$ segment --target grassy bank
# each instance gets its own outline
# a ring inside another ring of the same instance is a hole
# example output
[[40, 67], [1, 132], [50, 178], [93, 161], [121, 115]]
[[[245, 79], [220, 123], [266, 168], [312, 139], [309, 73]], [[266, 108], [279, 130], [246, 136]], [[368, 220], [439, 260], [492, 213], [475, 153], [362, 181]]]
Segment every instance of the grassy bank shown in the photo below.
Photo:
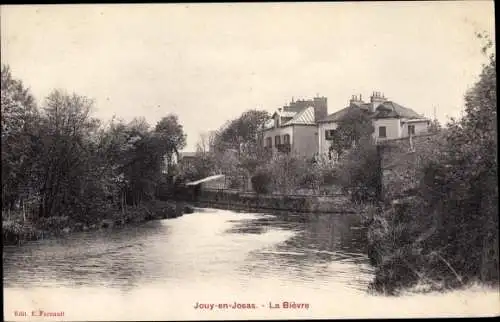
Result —
[[74, 232], [113, 228], [129, 224], [138, 224], [147, 221], [154, 220], [175, 218], [181, 216], [185, 213], [193, 213], [193, 208], [185, 202], [177, 201], [160, 201], [156, 200], [136, 207], [129, 207], [122, 211], [110, 211], [98, 216], [89, 216], [83, 219], [82, 218], [76, 219], [69, 216], [62, 216], [33, 219], [29, 220], [24, 218], [21, 212], [2, 212], [2, 223], [3, 241], [4, 245], [13, 245], [20, 244], [27, 241], [61, 236]]
[[410, 290], [422, 293], [436, 291], [441, 292], [456, 289], [464, 289], [472, 285], [477, 285], [498, 287], [498, 251], [487, 232], [481, 231], [474, 232], [469, 226], [459, 222], [449, 223], [445, 221], [437, 222], [435, 218], [442, 219], [441, 216], [428, 210], [421, 199], [417, 198], [401, 201], [382, 208], [371, 208], [371, 219], [369, 224], [368, 235], [369, 244], [368, 253], [371, 263], [375, 268], [375, 277], [370, 286], [370, 290], [388, 295], [399, 295]]

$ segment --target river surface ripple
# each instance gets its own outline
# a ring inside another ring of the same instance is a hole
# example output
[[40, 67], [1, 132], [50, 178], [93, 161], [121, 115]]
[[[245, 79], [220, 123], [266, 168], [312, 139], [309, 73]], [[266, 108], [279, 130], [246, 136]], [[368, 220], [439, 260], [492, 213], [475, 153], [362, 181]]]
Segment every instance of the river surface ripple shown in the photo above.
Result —
[[[148, 222], [141, 225], [109, 230], [75, 233], [63, 238], [30, 242], [20, 247], [8, 246], [3, 248], [4, 286], [4, 319], [9, 320], [29, 321], [36, 320], [94, 320], [223, 319], [314, 317], [373, 317], [392, 316], [386, 305], [398, 300], [367, 294], [367, 286], [374, 276], [366, 255], [366, 230], [360, 224], [357, 215], [328, 214], [312, 215], [308, 223], [293, 214], [260, 214], [211, 209], [198, 209], [195, 213], [174, 219]], [[63, 317], [36, 317], [40, 310], [48, 312], [65, 312]], [[418, 311], [394, 311], [403, 316], [418, 316]], [[283, 302], [301, 304], [300, 308], [283, 309]], [[204, 309], [195, 308], [198, 303], [215, 305]], [[242, 305], [233, 309], [235, 302]], [[228, 304], [218, 309], [217, 304]]]

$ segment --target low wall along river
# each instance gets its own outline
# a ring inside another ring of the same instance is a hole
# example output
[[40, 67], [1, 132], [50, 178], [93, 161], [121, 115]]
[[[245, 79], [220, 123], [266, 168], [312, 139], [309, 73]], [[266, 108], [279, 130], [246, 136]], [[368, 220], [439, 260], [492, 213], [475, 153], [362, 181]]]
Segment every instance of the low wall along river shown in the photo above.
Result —
[[[263, 194], [219, 188], [204, 183], [191, 187], [189, 194], [192, 201], [196, 206], [228, 209], [249, 210], [268, 210], [287, 211], [307, 213], [352, 213], [355, 209], [345, 194], [321, 195], [295, 195]], [[426, 134], [408, 138], [384, 141], [379, 144], [381, 199], [391, 201], [409, 193], [417, 186], [417, 182], [415, 173], [422, 153], [436, 145], [436, 134]]]
[[259, 209], [266, 210], [272, 210], [287, 211], [309, 213], [352, 213], [353, 209], [347, 197], [343, 195], [330, 195], [326, 196], [312, 195], [261, 195], [253, 193], [219, 189], [220, 190], [210, 189], [201, 189], [195, 199], [195, 205], [208, 207], [228, 209], [255, 210]]

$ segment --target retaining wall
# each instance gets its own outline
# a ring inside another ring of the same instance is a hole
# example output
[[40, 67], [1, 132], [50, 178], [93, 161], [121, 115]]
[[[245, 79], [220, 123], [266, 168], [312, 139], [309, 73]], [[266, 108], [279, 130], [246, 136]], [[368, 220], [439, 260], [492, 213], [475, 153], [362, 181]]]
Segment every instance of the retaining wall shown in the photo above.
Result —
[[328, 196], [313, 196], [291, 195], [261, 195], [253, 193], [224, 190], [204, 190], [199, 193], [196, 203], [202, 206], [217, 208], [245, 210], [271, 210], [297, 212], [312, 213], [350, 213], [354, 212], [348, 198], [342, 195]]
[[413, 137], [411, 145], [409, 138], [390, 140], [380, 143], [380, 157], [382, 188], [382, 195], [384, 200], [390, 200], [405, 196], [412, 195], [416, 188], [419, 182], [418, 169], [420, 167], [422, 158], [438, 146], [437, 140], [440, 138], [435, 134], [427, 134]]

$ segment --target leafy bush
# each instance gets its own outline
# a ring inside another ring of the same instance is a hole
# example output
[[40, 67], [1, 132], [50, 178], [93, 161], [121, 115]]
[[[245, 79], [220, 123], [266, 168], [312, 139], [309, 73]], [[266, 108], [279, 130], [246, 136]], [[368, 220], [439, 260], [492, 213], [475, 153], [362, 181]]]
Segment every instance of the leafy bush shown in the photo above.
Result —
[[322, 171], [322, 179], [323, 177], [322, 183], [326, 185], [331, 185], [339, 183], [340, 178], [340, 174], [338, 169], [331, 168], [333, 169], [326, 169]]
[[[137, 206], [153, 200], [157, 191], [173, 189], [163, 181], [162, 172], [166, 169], [171, 177], [173, 156], [185, 146], [185, 135], [177, 117], [171, 114], [161, 119], [153, 130], [144, 118], [135, 119], [128, 124], [113, 120], [107, 125], [92, 116], [93, 99], [59, 90], [52, 91], [46, 98], [42, 106], [37, 106], [36, 100], [22, 82], [13, 78], [8, 66], [2, 66], [1, 74], [2, 184], [2, 213], [23, 212], [23, 228], [29, 224], [38, 225], [44, 229], [58, 229], [67, 225], [95, 223], [113, 211], [124, 210], [127, 205]], [[11, 229], [18, 229], [18, 225], [11, 225]]]
[[343, 191], [350, 194], [352, 200], [358, 202], [363, 202], [374, 201], [378, 199], [381, 186], [381, 181], [380, 162], [376, 146], [368, 139], [363, 139], [354, 149], [349, 152], [345, 159], [340, 165], [337, 174], [339, 183], [342, 187]]
[[452, 120], [442, 132], [443, 141], [422, 158], [421, 166], [418, 170], [420, 183], [415, 200], [392, 206], [382, 211], [374, 218], [369, 231], [370, 248], [369, 255], [376, 268], [376, 277], [372, 285], [374, 289], [392, 293], [401, 288], [410, 286], [422, 282], [437, 288], [452, 288], [476, 282], [499, 284], [499, 250], [497, 149], [496, 98], [496, 62], [494, 57], [490, 57], [490, 62], [484, 68], [479, 80], [465, 97], [465, 116], [458, 121]]
[[252, 186], [255, 192], [261, 194], [266, 194], [271, 192], [272, 190], [272, 180], [271, 175], [270, 173], [266, 171], [260, 170], [251, 178]]

